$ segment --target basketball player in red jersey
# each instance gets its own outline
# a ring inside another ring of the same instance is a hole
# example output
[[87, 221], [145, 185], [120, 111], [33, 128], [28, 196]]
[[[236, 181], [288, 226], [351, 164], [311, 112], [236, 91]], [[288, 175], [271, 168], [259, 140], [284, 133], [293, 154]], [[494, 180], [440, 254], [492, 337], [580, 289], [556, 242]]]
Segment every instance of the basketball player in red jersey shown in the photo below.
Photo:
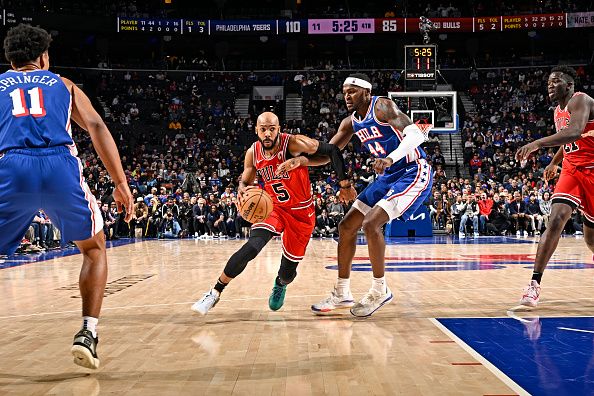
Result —
[[544, 269], [557, 246], [563, 229], [575, 208], [579, 208], [584, 214], [584, 238], [589, 249], [594, 253], [594, 105], [594, 99], [581, 92], [574, 92], [575, 70], [565, 65], [553, 68], [548, 80], [548, 93], [550, 99], [559, 103], [554, 112], [556, 134], [532, 142], [520, 148], [516, 155], [516, 159], [523, 161], [527, 160], [531, 153], [545, 147], [561, 146], [551, 162], [543, 172], [546, 182], [556, 176], [559, 165], [562, 161], [562, 170], [552, 198], [551, 214], [548, 226], [539, 243], [531, 282], [520, 302], [524, 306], [536, 307], [540, 297], [540, 284]]
[[343, 159], [337, 146], [312, 139], [305, 136], [279, 133], [280, 127], [278, 116], [270, 112], [265, 112], [258, 117], [256, 125], [258, 140], [246, 152], [243, 171], [238, 191], [240, 201], [249, 189], [258, 187], [253, 186], [257, 173], [264, 183], [265, 189], [273, 199], [273, 210], [265, 221], [253, 223], [249, 239], [236, 253], [231, 256], [213, 288], [192, 306], [192, 310], [204, 315], [219, 301], [220, 294], [232, 279], [236, 278], [275, 235], [282, 235], [282, 257], [280, 267], [269, 300], [269, 308], [275, 311], [281, 308], [283, 304], [287, 285], [294, 280], [298, 263], [302, 260], [315, 225], [315, 212], [308, 170], [306, 166], [293, 166], [290, 177], [285, 168], [289, 163], [305, 160], [300, 154], [317, 154], [330, 157], [344, 191], [341, 195], [343, 201], [354, 200], [355, 193], [346, 177]]

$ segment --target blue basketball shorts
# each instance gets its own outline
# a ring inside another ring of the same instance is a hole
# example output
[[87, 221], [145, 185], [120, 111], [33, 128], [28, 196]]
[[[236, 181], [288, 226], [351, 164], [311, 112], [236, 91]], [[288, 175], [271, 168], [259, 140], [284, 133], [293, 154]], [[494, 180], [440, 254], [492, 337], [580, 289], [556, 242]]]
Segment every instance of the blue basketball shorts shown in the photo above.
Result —
[[391, 174], [385, 174], [380, 176], [360, 193], [352, 206], [365, 215], [376, 205], [382, 207], [389, 216], [390, 220], [399, 219], [406, 221], [430, 195], [433, 181], [432, 169], [425, 159], [419, 159], [414, 162], [408, 163], [403, 169]]
[[72, 154], [67, 146], [39, 149], [14, 149], [0, 154], [0, 254], [12, 254], [17, 248], [39, 209], [43, 209], [50, 219], [53, 225], [61, 231], [62, 241], [79, 241], [89, 239], [101, 231], [103, 227], [103, 220], [96, 201], [85, 181], [82, 172], [81, 160]]

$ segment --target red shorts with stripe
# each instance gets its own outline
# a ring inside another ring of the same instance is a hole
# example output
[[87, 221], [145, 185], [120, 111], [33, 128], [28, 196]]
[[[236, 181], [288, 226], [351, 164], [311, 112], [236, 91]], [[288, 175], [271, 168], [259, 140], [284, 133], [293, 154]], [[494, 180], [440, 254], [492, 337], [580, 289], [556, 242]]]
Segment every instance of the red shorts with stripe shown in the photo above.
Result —
[[577, 168], [564, 161], [562, 170], [559, 179], [552, 197], [552, 203], [556, 202], [565, 203], [575, 208], [580, 208], [584, 216], [584, 221], [589, 227], [594, 227], [594, 169], [582, 168]]
[[309, 207], [298, 209], [285, 208], [276, 205], [267, 219], [262, 222], [256, 223], [252, 225], [251, 229], [264, 229], [272, 232], [276, 234], [281, 234], [283, 255], [288, 259], [292, 261], [299, 261], [303, 259], [308, 244], [315, 226], [315, 209], [313, 203]]

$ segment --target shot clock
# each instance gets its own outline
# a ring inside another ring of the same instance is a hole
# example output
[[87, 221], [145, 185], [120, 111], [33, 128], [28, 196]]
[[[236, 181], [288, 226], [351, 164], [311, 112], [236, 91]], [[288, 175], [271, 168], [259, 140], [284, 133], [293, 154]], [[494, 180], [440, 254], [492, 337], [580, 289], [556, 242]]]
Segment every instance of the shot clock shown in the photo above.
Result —
[[408, 80], [436, 80], [436, 71], [437, 47], [434, 45], [407, 45], [405, 48], [405, 78]]

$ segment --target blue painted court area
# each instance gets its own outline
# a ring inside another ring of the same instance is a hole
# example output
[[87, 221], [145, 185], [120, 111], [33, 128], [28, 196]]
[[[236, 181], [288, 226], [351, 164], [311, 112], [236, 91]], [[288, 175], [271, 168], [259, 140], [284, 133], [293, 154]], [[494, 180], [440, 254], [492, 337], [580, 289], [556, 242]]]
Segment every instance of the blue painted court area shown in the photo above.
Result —
[[[75, 246], [71, 248], [67, 248], [37, 253], [30, 253], [19, 255], [19, 254], [10, 256], [4, 259], [0, 259], [0, 269], [10, 268], [43, 261], [51, 260], [51, 259], [69, 256], [81, 253]], [[118, 239], [120, 240], [108, 241], [106, 243], [107, 248], [117, 247], [138, 242], [141, 240], [129, 239]]]
[[554, 318], [526, 318], [526, 322], [510, 318], [443, 318], [437, 320], [469, 346], [490, 362], [530, 394], [539, 395], [594, 395], [594, 317], [556, 317]]
[[[427, 237], [387, 237], [385, 240], [387, 245], [400, 245], [404, 244], [408, 245], [447, 244], [472, 244], [476, 245], [485, 244], [533, 244], [538, 242], [533, 239], [528, 239], [517, 237], [493, 236], [469, 237], [462, 239], [458, 237], [443, 235], [439, 236]], [[366, 245], [367, 243], [365, 237], [359, 236], [357, 243], [360, 245]]]

